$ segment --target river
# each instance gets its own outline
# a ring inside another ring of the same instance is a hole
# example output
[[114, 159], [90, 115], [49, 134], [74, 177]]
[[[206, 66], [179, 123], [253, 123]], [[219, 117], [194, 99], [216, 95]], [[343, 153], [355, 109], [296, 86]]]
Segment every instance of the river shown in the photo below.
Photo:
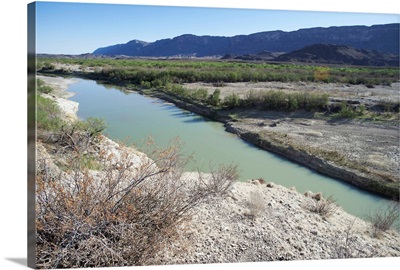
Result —
[[84, 119], [91, 116], [103, 118], [108, 126], [104, 134], [115, 141], [127, 141], [134, 144], [140, 148], [148, 136], [152, 137], [158, 146], [166, 146], [171, 139], [179, 137], [183, 144], [183, 152], [193, 156], [193, 160], [186, 166], [188, 171], [196, 170], [207, 171], [210, 163], [215, 164], [238, 164], [240, 175], [240, 180], [262, 178], [267, 182], [273, 182], [288, 187], [294, 186], [296, 190], [302, 193], [306, 191], [322, 192], [325, 197], [332, 195], [338, 205], [348, 212], [361, 218], [365, 218], [367, 214], [387, 204], [389, 200], [380, 197], [366, 192], [340, 181], [325, 176], [282, 158], [276, 155], [257, 148], [225, 130], [223, 124], [208, 119], [190, 112], [183, 110], [161, 100], [147, 97], [134, 92], [128, 92], [113, 86], [107, 86], [99, 84], [94, 81], [79, 79], [79, 83], [71, 85], [67, 90], [76, 94], [70, 99], [79, 103], [78, 117]]

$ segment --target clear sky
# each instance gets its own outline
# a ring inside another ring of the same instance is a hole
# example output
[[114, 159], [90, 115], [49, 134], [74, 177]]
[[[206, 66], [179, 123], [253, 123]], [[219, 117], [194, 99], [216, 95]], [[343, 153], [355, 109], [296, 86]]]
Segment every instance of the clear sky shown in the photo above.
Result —
[[178, 7], [157, 6], [80, 3], [44, 2], [37, 2], [37, 53], [78, 54], [92, 52], [98, 48], [116, 44], [125, 43], [133, 39], [151, 42], [161, 39], [170, 38], [184, 34], [230, 36], [273, 30], [294, 31], [302, 28], [352, 25], [368, 25], [394, 23], [399, 23], [399, 14], [388, 14], [344, 12], [281, 11], [283, 10], [212, 8]]

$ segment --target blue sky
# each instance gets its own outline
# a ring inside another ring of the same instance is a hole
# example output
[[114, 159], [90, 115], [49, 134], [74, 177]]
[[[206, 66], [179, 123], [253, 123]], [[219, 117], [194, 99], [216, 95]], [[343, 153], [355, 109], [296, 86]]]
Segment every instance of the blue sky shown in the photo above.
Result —
[[47, 2], [37, 2], [37, 53], [51, 53], [78, 54], [92, 52], [97, 48], [127, 42], [134, 39], [152, 42], [159, 39], [170, 38], [184, 34], [230, 36], [275, 30], [291, 31], [303, 28], [351, 25], [368, 25], [399, 22], [399, 14], [381, 14], [346, 12], [322, 12], [249, 9], [179, 7], [133, 5], [124, 4], [120, 5], [106, 4]]

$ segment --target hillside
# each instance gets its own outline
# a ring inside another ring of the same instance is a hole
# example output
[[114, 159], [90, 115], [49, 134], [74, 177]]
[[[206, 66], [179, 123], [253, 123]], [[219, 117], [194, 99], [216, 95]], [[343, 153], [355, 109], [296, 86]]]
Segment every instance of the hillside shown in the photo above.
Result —
[[280, 61], [318, 63], [341, 64], [352, 65], [375, 66], [399, 66], [399, 59], [398, 55], [384, 53], [373, 50], [357, 49], [349, 46], [329, 44], [314, 44], [292, 52], [278, 56], [273, 61]]
[[239, 35], [231, 37], [217, 36], [199, 36], [188, 34], [175, 37], [171, 39], [164, 39], [153, 42], [147, 42], [136, 40], [132, 40], [124, 44], [119, 44], [96, 49], [92, 54], [99, 55], [117, 55], [138, 56], [155, 57], [184, 56], [188, 57], [193, 56], [199, 57], [212, 56], [222, 56], [226, 54], [234, 54], [238, 55], [249, 54], [255, 54], [261, 51], [278, 52], [291, 52], [316, 43], [339, 44], [344, 44], [359, 49], [375, 50], [393, 54], [398, 54], [399, 46], [399, 24], [385, 24], [387, 25], [360, 26], [348, 26], [323, 28], [321, 27], [305, 29], [289, 32], [279, 31], [273, 31], [261, 32], [248, 35]]

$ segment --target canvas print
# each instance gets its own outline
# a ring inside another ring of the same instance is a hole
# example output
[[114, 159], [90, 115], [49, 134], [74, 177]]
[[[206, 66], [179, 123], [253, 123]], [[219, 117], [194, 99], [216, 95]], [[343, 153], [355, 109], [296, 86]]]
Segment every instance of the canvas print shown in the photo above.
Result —
[[30, 267], [42, 269], [290, 261], [393, 257], [400, 256], [399, 179], [399, 14], [383, 14], [137, 5], [47, 2], [34, 2], [28, 5], [28, 108], [29, 191], [28, 262]]

